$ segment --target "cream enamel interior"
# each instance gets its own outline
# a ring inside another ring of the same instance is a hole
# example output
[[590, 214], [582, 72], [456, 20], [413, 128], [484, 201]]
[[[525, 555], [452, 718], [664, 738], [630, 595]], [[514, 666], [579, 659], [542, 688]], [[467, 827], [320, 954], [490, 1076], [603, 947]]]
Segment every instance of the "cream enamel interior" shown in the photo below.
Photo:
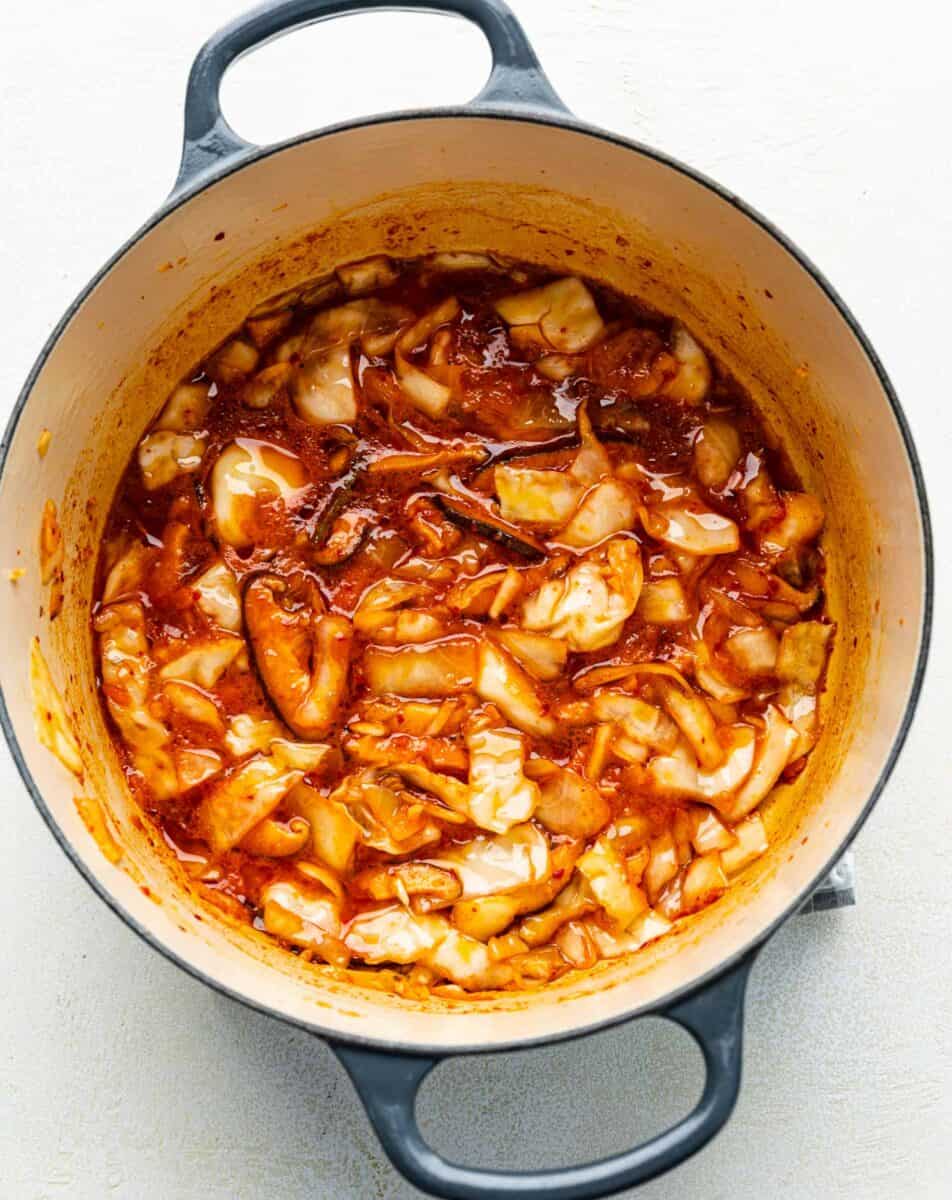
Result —
[[[0, 567], [27, 566], [27, 577], [0, 590], [0, 607], [8, 648], [0, 663], [0, 680], [23, 757], [54, 820], [89, 872], [129, 915], [182, 961], [242, 997], [326, 1032], [421, 1046], [488, 1046], [552, 1036], [648, 1007], [711, 971], [765, 930], [819, 874], [865, 806], [900, 726], [914, 677], [923, 621], [925, 548], [914, 481], [897, 422], [872, 364], [831, 300], [799, 263], [760, 226], [705, 186], [651, 156], [591, 134], [522, 120], [470, 116], [400, 119], [352, 128], [291, 145], [243, 167], [171, 211], [122, 255], [69, 319], [37, 377], [13, 437], [1, 484]], [[633, 960], [603, 963], [590, 975], [491, 1001], [412, 1003], [337, 979], [219, 921], [184, 889], [179, 874], [138, 825], [108, 740], [95, 691], [87, 617], [96, 552], [111, 497], [132, 448], [173, 384], [237, 324], [257, 300], [346, 261], [380, 251], [409, 256], [437, 249], [492, 249], [561, 269], [591, 274], [682, 318], [752, 391], [770, 426], [787, 444], [804, 481], [827, 505], [828, 597], [838, 628], [825, 707], [826, 735], [803, 777], [775, 801], [768, 819], [775, 839], [770, 853], [718, 903]], [[88, 771], [83, 789], [101, 797], [126, 855], [124, 868], [107, 863], [75, 811], [76, 783], [34, 737], [27, 669], [29, 638], [38, 635], [74, 719]], [[40, 513], [47, 496], [59, 503], [67, 548], [65, 609], [52, 625], [42, 615], [36, 550]], [[35, 447], [44, 426], [54, 433], [49, 453], [41, 461]]]

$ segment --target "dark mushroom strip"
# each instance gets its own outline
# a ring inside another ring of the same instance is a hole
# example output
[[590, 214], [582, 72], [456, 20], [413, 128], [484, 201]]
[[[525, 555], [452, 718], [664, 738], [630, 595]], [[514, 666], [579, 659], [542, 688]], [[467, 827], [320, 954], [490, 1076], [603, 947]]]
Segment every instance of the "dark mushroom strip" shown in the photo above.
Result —
[[465, 529], [497, 542], [506, 548], [528, 559], [539, 560], [545, 557], [545, 545], [535, 537], [517, 526], [505, 521], [488, 507], [468, 498], [436, 494], [434, 500], [450, 520]]

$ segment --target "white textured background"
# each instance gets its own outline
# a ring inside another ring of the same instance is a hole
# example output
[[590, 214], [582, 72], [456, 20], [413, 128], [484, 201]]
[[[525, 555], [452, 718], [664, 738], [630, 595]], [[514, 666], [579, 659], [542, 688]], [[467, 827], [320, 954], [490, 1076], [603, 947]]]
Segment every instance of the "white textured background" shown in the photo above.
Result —
[[[824, 268], [864, 324], [899, 389], [922, 452], [938, 535], [939, 625], [920, 714], [899, 769], [858, 844], [859, 907], [795, 920], [772, 941], [755, 968], [749, 994], [745, 1085], [733, 1122], [709, 1149], [638, 1196], [760, 1200], [766, 1194], [799, 1200], [938, 1200], [952, 1196], [952, 1002], [949, 683], [952, 664], [946, 565], [952, 509], [948, 280], [952, 271], [952, 170], [947, 119], [951, 98], [945, 6], [917, 0], [887, 10], [858, 1], [800, 0], [798, 5], [700, 0], [664, 5], [613, 0], [514, 0], [556, 89], [580, 116], [662, 147], [713, 175], [772, 217]], [[0, 1187], [1, 1200], [401, 1200], [418, 1195], [384, 1162], [344, 1072], [322, 1043], [222, 999], [161, 960], [106, 911], [56, 850], [3, 751], [0, 854]], [[192, 54], [207, 34], [237, 11], [237, 0], [32, 0], [0, 16], [0, 331], [0, 407], [4, 418], [45, 336], [76, 291], [167, 194], [177, 166], [184, 83]], [[700, 1062], [686, 1035], [653, 1021], [550, 1050], [447, 1064], [427, 1084], [421, 1101], [426, 1131], [438, 1147], [473, 1162], [529, 1167], [616, 1151], [687, 1110], [700, 1088]], [[224, 90], [229, 117], [245, 136], [265, 141], [359, 113], [466, 99], [485, 77], [489, 56], [477, 33], [455, 21], [399, 14], [338, 21], [274, 44], [235, 67]]]

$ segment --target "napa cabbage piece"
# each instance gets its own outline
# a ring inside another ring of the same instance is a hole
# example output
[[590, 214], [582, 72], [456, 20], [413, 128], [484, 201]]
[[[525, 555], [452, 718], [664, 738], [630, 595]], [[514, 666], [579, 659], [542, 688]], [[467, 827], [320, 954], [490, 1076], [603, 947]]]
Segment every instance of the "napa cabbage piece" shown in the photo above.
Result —
[[712, 809], [699, 806], [690, 811], [688, 815], [692, 846], [697, 854], [705, 854], [715, 851], [722, 851], [736, 844], [736, 837], [722, 822]]
[[795, 683], [787, 683], [782, 686], [775, 698], [777, 706], [799, 735], [790, 754], [789, 763], [793, 763], [809, 752], [816, 743], [819, 735], [819, 707], [818, 698], [813, 687], [804, 687]]
[[466, 900], [509, 892], [521, 887], [544, 882], [552, 872], [548, 842], [544, 836], [531, 822], [515, 826], [505, 833], [492, 837], [479, 836], [468, 842], [426, 859], [433, 865], [454, 872], [461, 886], [460, 899]]
[[167, 429], [159, 429], [146, 435], [139, 443], [137, 456], [143, 483], [147, 490], [152, 491], [166, 486], [181, 475], [196, 473], [202, 465], [207, 439], [205, 433], [181, 433]]
[[625, 858], [610, 838], [603, 835], [578, 860], [576, 868], [585, 879], [590, 892], [618, 928], [626, 929], [638, 915], [647, 908], [648, 902], [641, 889], [633, 885], [629, 878]]
[[739, 821], [757, 807], [773, 788], [790, 759], [799, 737], [798, 733], [776, 705], [770, 704], [764, 714], [764, 733], [758, 740], [753, 767], [747, 780], [731, 801], [718, 807], [731, 824]]
[[505, 628], [492, 631], [491, 635], [503, 648], [510, 655], [538, 681], [551, 681], [559, 678], [565, 668], [568, 652], [567, 644], [561, 639], [528, 632], [515, 628]]
[[692, 405], [700, 404], [708, 393], [711, 381], [711, 367], [705, 352], [683, 324], [675, 322], [672, 329], [671, 350], [677, 364], [677, 372], [662, 386], [661, 393], [673, 399], [680, 400]]
[[735, 844], [721, 850], [721, 865], [729, 877], [737, 874], [757, 858], [764, 854], [769, 847], [769, 842], [763, 820], [759, 813], [754, 812], [734, 827], [732, 832], [735, 838]]
[[385, 336], [394, 341], [400, 330], [413, 321], [413, 311], [404, 306], [368, 297], [317, 312], [312, 320], [301, 348], [303, 355], [337, 346], [349, 345], [359, 338], [373, 337], [378, 338]]
[[202, 799], [197, 812], [197, 826], [213, 851], [219, 853], [232, 849], [262, 820], [271, 815], [291, 789], [302, 780], [307, 772], [318, 769], [332, 751], [328, 745], [297, 743], [277, 739], [271, 743], [267, 754], [257, 754], [230, 771], [213, 785]]
[[229, 567], [221, 560], [217, 560], [189, 585], [194, 589], [196, 606], [203, 612], [220, 628], [237, 633], [242, 629], [241, 599], [237, 579]]
[[736, 426], [729, 420], [714, 415], [707, 419], [699, 432], [694, 444], [694, 460], [695, 470], [702, 484], [709, 489], [720, 489], [726, 486], [741, 455], [740, 436]]
[[547, 713], [530, 677], [508, 653], [488, 639], [483, 639], [479, 645], [475, 690], [481, 699], [496, 705], [505, 716], [521, 730], [542, 737], [551, 736], [557, 728], [554, 719]]
[[253, 545], [255, 541], [255, 522], [259, 504], [264, 501], [281, 501], [287, 506], [295, 501], [308, 482], [303, 464], [299, 458], [278, 446], [240, 437], [224, 448], [216, 461], [211, 474], [212, 509], [218, 536], [222, 542], [239, 549]]
[[754, 678], [775, 674], [778, 658], [779, 642], [772, 630], [767, 627], [751, 628], [737, 630], [727, 638], [724, 647], [734, 666], [747, 676]]
[[340, 875], [346, 874], [352, 866], [355, 849], [361, 838], [361, 828], [348, 809], [346, 805], [303, 782], [295, 785], [286, 796], [284, 806], [289, 812], [303, 819], [309, 827], [311, 839], [311, 848], [319, 859]]
[[442, 631], [441, 621], [433, 613], [408, 608], [412, 603], [424, 604], [432, 598], [432, 589], [424, 583], [387, 577], [371, 585], [362, 595], [354, 614], [354, 630], [380, 643], [397, 645], [430, 641]]
[[435, 420], [443, 416], [452, 398], [452, 389], [413, 364], [398, 351], [395, 356], [396, 375], [402, 390], [411, 404], [427, 416]]
[[151, 676], [154, 665], [146, 631], [145, 609], [140, 601], [124, 601], [105, 607], [95, 616], [94, 627], [100, 639], [100, 657], [103, 688], [109, 712], [137, 769], [144, 777], [157, 798], [163, 800], [175, 795], [180, 788], [171, 751], [171, 732], [165, 723], [153, 714], [149, 706], [151, 695]]
[[633, 539], [617, 537], [588, 553], [563, 575], [548, 580], [523, 603], [521, 625], [529, 631], [546, 633], [565, 640], [572, 651], [600, 650], [616, 641], [625, 622], [637, 605], [643, 581], [643, 568], [639, 546]]
[[702, 557], [733, 553], [740, 548], [739, 529], [733, 520], [713, 511], [699, 509], [675, 502], [670, 502], [641, 510], [642, 523], [649, 536], [674, 549]]
[[678, 739], [678, 728], [670, 718], [658, 708], [635, 696], [611, 689], [599, 689], [592, 698], [593, 715], [599, 721], [616, 723], [629, 738], [659, 751], [671, 751]]
[[234, 338], [225, 343], [206, 360], [204, 366], [206, 371], [217, 384], [225, 386], [232, 386], [240, 383], [255, 370], [260, 357], [258, 348], [242, 338]]
[[803, 621], [789, 627], [783, 632], [775, 665], [777, 678], [786, 683], [796, 684], [805, 689], [815, 688], [826, 664], [829, 642], [835, 626], [817, 621]]
[[484, 253], [465, 251], [443, 251], [429, 256], [426, 261], [428, 267], [436, 271], [444, 272], [455, 271], [492, 270], [496, 267], [493, 259]]
[[473, 688], [477, 676], [479, 643], [474, 637], [461, 636], [391, 649], [370, 645], [364, 652], [363, 661], [368, 687], [374, 695], [394, 694], [412, 698], [453, 696]]
[[259, 902], [262, 910], [265, 929], [270, 933], [304, 949], [314, 951], [326, 962], [339, 966], [346, 966], [350, 956], [340, 937], [341, 932], [340, 901], [330, 890], [311, 880], [277, 879], [262, 890]]
[[357, 407], [350, 347], [348, 342], [317, 350], [305, 357], [291, 374], [291, 394], [297, 414], [310, 425], [318, 427], [337, 424], [350, 425], [357, 419]]
[[[493, 480], [502, 515], [508, 521], [553, 530], [569, 524], [587, 490], [611, 474], [611, 463], [603, 447], [594, 434], [585, 404], [579, 407], [577, 416], [580, 444], [579, 452], [566, 470], [540, 469], [517, 465], [501, 464], [494, 469]], [[606, 491], [586, 506], [577, 526], [570, 531], [568, 545], [589, 545], [621, 529], [633, 527], [636, 511], [630, 491], [618, 481], [605, 480]], [[630, 510], [630, 522], [585, 541], [591, 532], [610, 523], [608, 513], [619, 498], [625, 520]]]
[[237, 713], [229, 718], [224, 737], [225, 746], [234, 758], [243, 758], [257, 751], [264, 750], [276, 739], [280, 739], [285, 732], [280, 724], [272, 718], [246, 713]]
[[534, 813], [535, 819], [551, 833], [567, 835], [571, 838], [591, 838], [611, 821], [611, 806], [594, 785], [577, 772], [566, 767], [558, 767], [553, 762], [552, 767], [539, 782], [540, 797]]
[[381, 254], [340, 266], [336, 269], [335, 274], [346, 292], [353, 296], [361, 296], [393, 284], [399, 276], [399, 270], [389, 257]]
[[779, 521], [765, 527], [760, 533], [760, 548], [767, 555], [780, 556], [811, 541], [819, 535], [825, 522], [825, 513], [822, 505], [816, 497], [808, 493], [784, 492], [780, 496], [782, 515]]
[[398, 791], [396, 778], [371, 767], [349, 774], [331, 793], [329, 800], [344, 807], [358, 828], [360, 844], [392, 856], [404, 856], [440, 840], [442, 829], [432, 817], [430, 808], [411, 793]]
[[172, 393], [152, 427], [155, 430], [163, 430], [183, 433], [200, 429], [206, 418], [211, 404], [208, 383], [185, 383], [178, 386]]
[[750, 726], [739, 724], [727, 728], [724, 732], [726, 744], [723, 762], [719, 766], [709, 769], [699, 768], [690, 754], [657, 755], [649, 761], [646, 770], [654, 789], [664, 794], [696, 798], [714, 805], [722, 812], [728, 809], [733, 802], [734, 795], [751, 773], [755, 757], [755, 734]]
[[[550, 870], [547, 878], [540, 882], [519, 887], [507, 892], [481, 896], [456, 902], [452, 910], [452, 920], [460, 931], [481, 941], [486, 941], [505, 931], [518, 916], [544, 909], [554, 901], [558, 905], [560, 895], [569, 888], [574, 878], [573, 867], [582, 849], [582, 843], [577, 841], [564, 841], [550, 850]], [[580, 898], [581, 911], [588, 911], [594, 906], [591, 900]], [[534, 943], [524, 938], [526, 945], [538, 944], [549, 939], [543, 938]]]
[[503, 464], [496, 467], [493, 472], [494, 486], [500, 505], [501, 516], [507, 521], [532, 525], [540, 528], [555, 529], [566, 523], [574, 513], [583, 490], [579, 483], [567, 472], [547, 469], [537, 469]]
[[554, 350], [568, 354], [577, 354], [589, 348], [602, 336], [604, 325], [591, 294], [583, 282], [575, 277], [567, 277], [548, 284], [499, 299], [495, 304], [496, 310], [508, 325], [517, 327], [537, 326], [539, 333]]
[[164, 684], [161, 690], [161, 695], [174, 713], [191, 723], [205, 726], [214, 734], [224, 734], [225, 728], [219, 708], [214, 698], [201, 688], [191, 683], [173, 680]]
[[203, 688], [213, 688], [245, 648], [243, 638], [227, 636], [189, 643], [189, 649], [160, 667], [158, 675], [161, 680], [174, 680], [196, 684]]
[[637, 607], [638, 615], [648, 624], [661, 625], [679, 625], [691, 620], [691, 609], [681, 581], [675, 576], [668, 576], [644, 583]]
[[468, 814], [482, 828], [505, 832], [521, 821], [527, 821], [537, 807], [540, 797], [538, 786], [524, 775], [525, 753], [524, 739], [512, 731], [487, 729], [468, 734], [465, 739], [469, 755], [469, 781], [470, 791]]
[[257, 576], [245, 588], [244, 617], [259, 673], [270, 697], [288, 726], [300, 737], [314, 739], [323, 736], [335, 722], [347, 688], [352, 632], [351, 624], [345, 617], [326, 613], [316, 587], [306, 586], [300, 596], [288, 581], [274, 576]]
[[620, 932], [611, 931], [591, 920], [585, 920], [584, 925], [602, 958], [620, 957], [640, 949], [645, 945], [667, 933], [672, 927], [672, 922], [662, 914], [653, 909], [649, 909], [634, 920], [627, 930]]
[[596, 904], [583, 876], [579, 873], [566, 871], [564, 876], [568, 878], [550, 904], [525, 917], [516, 928], [518, 935], [531, 947], [538, 947], [552, 940], [563, 924], [594, 911]]
[[484, 944], [457, 931], [446, 918], [435, 914], [416, 914], [403, 907], [395, 906], [363, 913], [353, 919], [346, 928], [344, 942], [350, 952], [363, 961], [371, 964], [394, 963], [400, 964], [423, 963], [431, 967], [438, 975], [468, 989], [504, 987], [512, 978], [512, 968], [494, 959]]
[[525, 749], [523, 736], [511, 730], [485, 730], [467, 733], [465, 740], [469, 756], [468, 782], [464, 784], [452, 776], [432, 771], [418, 763], [394, 763], [391, 768], [410, 784], [435, 795], [454, 812], [462, 814], [473, 823], [492, 832], [505, 833], [531, 817], [540, 799], [539, 787], [524, 775]]
[[103, 604], [110, 604], [121, 599], [135, 597], [142, 587], [147, 573], [156, 557], [157, 550], [136, 539], [128, 543], [125, 539], [118, 539], [107, 547], [107, 561], [113, 560], [107, 574], [100, 599]]
[[621, 480], [609, 479], [595, 485], [587, 492], [573, 517], [557, 536], [559, 543], [578, 549], [587, 549], [618, 533], [634, 529], [638, 514], [638, 502], [633, 490]]
[[655, 683], [655, 688], [666, 710], [691, 746], [701, 766], [707, 770], [712, 770], [721, 765], [725, 757], [723, 748], [718, 740], [716, 723], [708, 705], [701, 696], [666, 679], [661, 678]]

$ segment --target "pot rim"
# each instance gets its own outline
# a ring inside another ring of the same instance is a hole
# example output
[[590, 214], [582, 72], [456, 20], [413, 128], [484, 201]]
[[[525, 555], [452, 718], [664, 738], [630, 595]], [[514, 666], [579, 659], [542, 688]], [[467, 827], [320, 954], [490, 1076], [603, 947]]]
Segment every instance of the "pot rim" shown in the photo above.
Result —
[[265, 147], [253, 147], [205, 170], [183, 187], [177, 186], [147, 221], [120, 246], [73, 300], [45, 342], [20, 391], [0, 443], [0, 482], [4, 471], [12, 440], [37, 378], [65, 329], [92, 291], [136, 243], [172, 213], [201, 192], [249, 166], [291, 148], [339, 133], [401, 121], [474, 119], [499, 120], [553, 127], [596, 139], [645, 156], [693, 181], [730, 205], [775, 240], [824, 293], [856, 339], [874, 371], [896, 421], [913, 478], [922, 532], [924, 565], [923, 608], [915, 670], [900, 725], [872, 789], [853, 825], [808, 885], [760, 932], [700, 977], [650, 1003], [601, 1020], [550, 1034], [489, 1044], [428, 1045], [340, 1032], [289, 1014], [235, 990], [184, 959], [130, 913], [88, 867], [51, 812], [25, 760], [0, 685], [0, 725], [18, 772], [42, 819], [70, 862], [102, 901], [150, 947], [198, 981], [245, 1006], [333, 1042], [345, 1043], [385, 1052], [440, 1057], [505, 1052], [567, 1041], [617, 1026], [639, 1017], [661, 1012], [705, 988], [756, 953], [801, 906], [859, 833], [889, 780], [908, 735], [922, 691], [931, 638], [934, 601], [934, 553], [929, 507], [922, 469], [905, 413], [883, 364], [852, 311], [813, 261], [770, 220], [730, 190], [701, 172], [652, 147], [560, 113], [534, 108], [508, 108], [503, 104], [414, 109], [352, 119], [300, 134]]

